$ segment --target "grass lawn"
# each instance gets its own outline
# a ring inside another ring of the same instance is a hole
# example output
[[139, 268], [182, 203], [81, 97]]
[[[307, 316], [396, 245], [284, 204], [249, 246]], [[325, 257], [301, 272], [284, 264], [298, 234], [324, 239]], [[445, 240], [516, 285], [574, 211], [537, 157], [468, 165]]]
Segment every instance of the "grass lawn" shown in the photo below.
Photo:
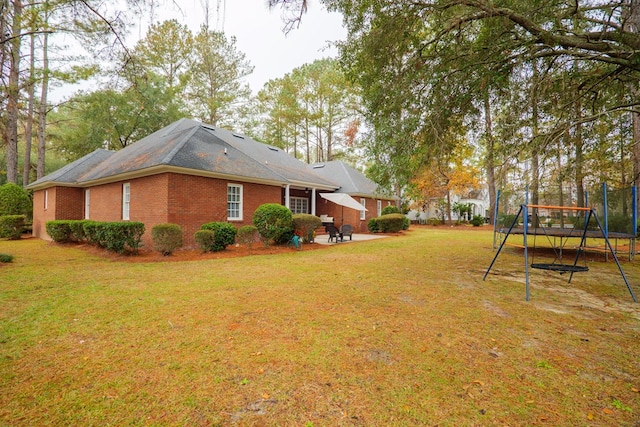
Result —
[[[0, 241], [0, 252], [14, 255], [14, 263], [0, 265], [0, 426], [76, 425], [89, 426], [512, 426], [640, 426], [640, 304], [634, 304], [613, 262], [590, 263], [590, 272], [576, 274], [571, 284], [555, 272], [531, 271], [531, 301], [525, 301], [523, 259], [516, 249], [504, 249], [486, 282], [481, 280], [493, 256], [491, 231], [460, 228], [416, 228], [395, 237], [278, 254], [181, 262], [128, 262], [38, 240]], [[636, 294], [640, 296], [640, 261], [622, 264]]]

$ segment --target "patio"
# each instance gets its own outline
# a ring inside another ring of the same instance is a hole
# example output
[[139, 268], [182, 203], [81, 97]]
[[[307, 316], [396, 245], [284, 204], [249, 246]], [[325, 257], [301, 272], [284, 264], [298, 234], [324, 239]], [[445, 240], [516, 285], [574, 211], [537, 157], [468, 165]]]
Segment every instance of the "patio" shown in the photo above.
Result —
[[336, 242], [334, 241], [328, 242], [329, 236], [326, 232], [321, 234], [317, 234], [314, 241], [315, 243], [325, 245], [332, 245], [348, 243], [352, 242], [365, 241], [383, 238], [390, 236], [383, 234], [352, 234], [352, 241], [347, 238], [345, 240]]

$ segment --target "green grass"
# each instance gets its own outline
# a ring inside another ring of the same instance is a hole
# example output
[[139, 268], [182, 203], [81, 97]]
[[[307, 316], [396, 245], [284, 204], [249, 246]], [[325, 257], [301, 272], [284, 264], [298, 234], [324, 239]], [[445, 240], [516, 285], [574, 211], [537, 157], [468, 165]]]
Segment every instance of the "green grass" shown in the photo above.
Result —
[[[401, 236], [283, 254], [187, 262], [130, 263], [100, 258], [77, 248], [50, 244], [34, 239], [0, 242], [0, 253], [12, 253], [14, 261], [0, 267], [0, 426], [60, 425], [130, 425], [153, 426], [279, 425], [450, 426], [507, 425], [637, 426], [640, 415], [640, 309], [630, 297], [613, 263], [596, 263], [567, 285], [566, 277], [546, 272], [531, 273], [531, 301], [525, 301], [522, 253], [506, 248], [486, 281], [481, 279], [493, 256], [491, 233], [467, 228], [417, 228]], [[626, 262], [623, 266], [639, 297], [640, 266]]]

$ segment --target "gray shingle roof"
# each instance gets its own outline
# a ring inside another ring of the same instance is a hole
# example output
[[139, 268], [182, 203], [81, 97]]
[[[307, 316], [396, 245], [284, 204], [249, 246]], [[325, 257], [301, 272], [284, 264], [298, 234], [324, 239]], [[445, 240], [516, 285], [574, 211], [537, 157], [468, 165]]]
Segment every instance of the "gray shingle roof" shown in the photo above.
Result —
[[332, 179], [316, 173], [312, 167], [294, 158], [285, 152], [224, 129], [217, 129], [190, 119], [182, 119], [116, 152], [97, 150], [90, 154], [31, 184], [29, 189], [61, 184], [82, 186], [117, 179], [123, 175], [153, 173], [160, 168], [178, 168], [184, 171], [190, 170], [217, 176], [222, 175], [244, 181], [268, 182], [277, 185], [292, 185], [321, 187], [330, 191], [339, 187]]
[[334, 181], [339, 182], [342, 186], [335, 192], [345, 193], [352, 195], [376, 195], [379, 193], [377, 184], [360, 172], [352, 167], [341, 161], [328, 161], [330, 162], [319, 163], [311, 165], [316, 173], [326, 178], [331, 177]]

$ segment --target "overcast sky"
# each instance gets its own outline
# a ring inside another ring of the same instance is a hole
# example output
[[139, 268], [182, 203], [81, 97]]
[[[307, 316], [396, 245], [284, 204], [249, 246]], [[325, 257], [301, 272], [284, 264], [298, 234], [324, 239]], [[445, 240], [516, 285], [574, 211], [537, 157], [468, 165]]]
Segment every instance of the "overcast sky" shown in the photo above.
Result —
[[[342, 27], [342, 18], [340, 14], [327, 12], [318, 0], [312, 0], [299, 28], [292, 30], [287, 36], [282, 32], [283, 24], [280, 7], [269, 11], [266, 0], [226, 0], [226, 11], [216, 14], [217, 0], [210, 0], [210, 28], [225, 32], [229, 36], [235, 36], [237, 49], [244, 53], [254, 67], [254, 72], [247, 80], [255, 94], [268, 80], [281, 77], [295, 68], [323, 57], [335, 56], [337, 52], [336, 48], [327, 47], [331, 42], [344, 39], [347, 31]], [[158, 11], [155, 21], [175, 18], [180, 22], [186, 24], [195, 33], [204, 21], [204, 15], [200, 0], [177, 0], [185, 14], [171, 8]]]
[[[308, 12], [304, 15], [302, 23], [298, 29], [294, 29], [286, 35], [283, 32], [282, 10], [278, 8], [269, 11], [266, 0], [227, 0], [224, 13], [216, 14], [217, 0], [210, 0], [210, 29], [224, 32], [228, 37], [235, 36], [237, 50], [244, 53], [255, 70], [246, 80], [255, 95], [270, 79], [283, 77], [287, 73], [302, 65], [324, 57], [336, 57], [337, 51], [330, 43], [346, 38], [346, 31], [342, 26], [342, 18], [340, 14], [327, 12], [321, 5], [319, 0], [310, 1]], [[189, 27], [194, 34], [204, 22], [204, 15], [201, 0], [172, 0], [181, 6], [180, 10], [171, 6], [171, 0], [166, 0], [168, 6], [156, 10], [153, 15], [139, 18], [139, 28], [133, 29], [127, 43], [131, 49], [138, 40], [146, 35], [146, 30], [151, 23], [171, 19], [175, 19]], [[95, 83], [85, 82], [80, 84], [51, 88], [49, 98], [51, 102], [58, 102], [70, 96], [78, 90], [95, 90]], [[62, 42], [74, 46], [70, 36], [62, 35]]]

